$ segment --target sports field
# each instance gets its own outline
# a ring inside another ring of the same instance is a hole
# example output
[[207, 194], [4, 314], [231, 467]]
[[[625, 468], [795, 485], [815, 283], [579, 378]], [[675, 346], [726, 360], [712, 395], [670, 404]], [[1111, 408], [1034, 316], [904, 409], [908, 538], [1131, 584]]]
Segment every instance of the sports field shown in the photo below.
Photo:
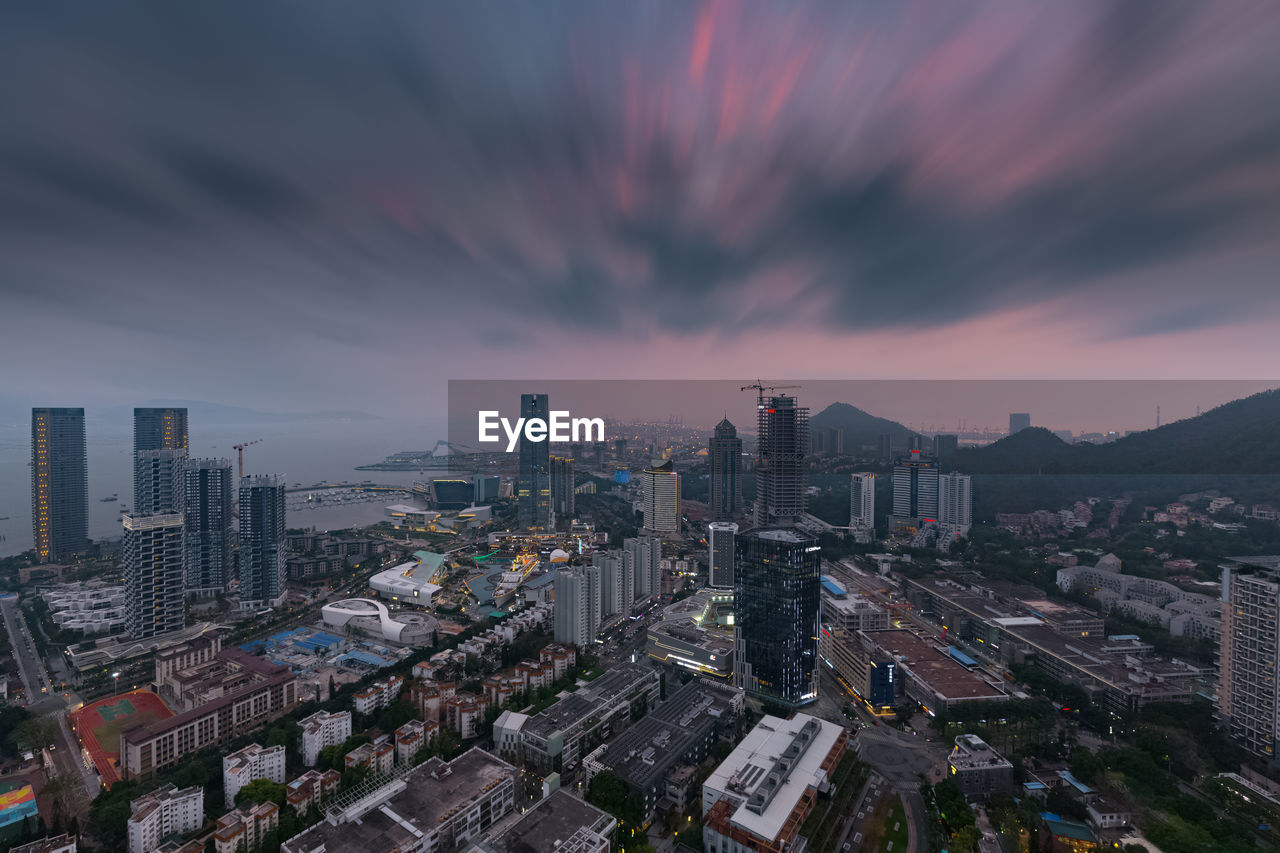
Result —
[[172, 716], [172, 712], [156, 694], [146, 690], [136, 690], [125, 694], [113, 696], [88, 705], [72, 714], [72, 723], [78, 737], [94, 762], [104, 783], [108, 786], [119, 779], [119, 756], [120, 732], [127, 728]]

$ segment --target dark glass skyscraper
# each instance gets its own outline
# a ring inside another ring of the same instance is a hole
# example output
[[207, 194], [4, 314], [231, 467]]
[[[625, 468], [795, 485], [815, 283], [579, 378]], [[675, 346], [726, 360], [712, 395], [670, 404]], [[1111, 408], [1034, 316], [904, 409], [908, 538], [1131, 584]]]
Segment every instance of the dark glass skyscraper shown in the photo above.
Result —
[[817, 683], [815, 665], [817, 658], [820, 587], [820, 547], [816, 540], [790, 528], [753, 529], [737, 536], [738, 556], [734, 580], [735, 602], [735, 684], [755, 695], [792, 705], [801, 705], [816, 698]]
[[188, 452], [188, 410], [184, 408], [134, 408], [134, 452], [163, 449], [173, 449]]
[[809, 437], [808, 408], [796, 406], [796, 398], [780, 395], [767, 399], [762, 399], [758, 405], [758, 425], [759, 445], [757, 469], [757, 494], [755, 508], [755, 524], [759, 527], [793, 523], [804, 514], [806, 506], [806, 476], [805, 459]]
[[185, 471], [185, 521], [184, 568], [188, 595], [211, 596], [223, 591], [230, 580], [232, 567], [232, 462], [228, 459], [195, 459], [188, 462]]
[[[547, 529], [552, 523], [549, 441], [545, 440], [537, 442], [530, 441], [522, 435], [519, 441], [519, 469], [516, 487], [518, 524], [525, 529]], [[526, 419], [535, 418], [549, 422], [549, 403], [547, 394], [522, 394], [521, 399], [521, 417]]]
[[39, 559], [43, 562], [67, 559], [84, 552], [88, 545], [88, 500], [85, 421], [83, 408], [32, 408], [32, 505], [33, 543]]
[[241, 478], [239, 490], [240, 552], [240, 593], [243, 606], [275, 606], [283, 598], [285, 590], [287, 547], [285, 520], [285, 484], [281, 476], [257, 475]]
[[726, 417], [715, 428], [709, 447], [710, 485], [710, 509], [712, 521], [731, 521], [742, 515], [742, 440], [737, 437], [736, 428]]
[[572, 519], [575, 513], [575, 467], [572, 457], [550, 457], [551, 475], [551, 496], [553, 520], [557, 525]]

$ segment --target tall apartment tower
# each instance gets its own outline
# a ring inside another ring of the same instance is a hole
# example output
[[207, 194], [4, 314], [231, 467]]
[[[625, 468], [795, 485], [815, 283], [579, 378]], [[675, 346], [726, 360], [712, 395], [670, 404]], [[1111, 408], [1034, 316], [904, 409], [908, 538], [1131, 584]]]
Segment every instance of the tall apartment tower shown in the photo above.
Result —
[[592, 565], [600, 569], [600, 608], [602, 617], [616, 614], [629, 615], [633, 607], [634, 599], [634, 583], [631, 561], [627, 560], [622, 552], [595, 552]]
[[179, 630], [184, 626], [184, 556], [183, 551], [184, 515], [179, 512], [161, 512], [149, 514], [126, 514], [123, 518], [123, 550], [126, 621], [126, 628], [133, 639], [140, 640]]
[[601, 618], [601, 568], [593, 565], [560, 569], [553, 580], [554, 590], [554, 638], [556, 642], [584, 646], [592, 644], [598, 632]]
[[83, 408], [32, 408], [32, 515], [34, 547], [40, 562], [61, 561], [83, 553], [88, 548], [88, 498], [85, 420]]
[[187, 462], [184, 473], [185, 522], [184, 545], [184, 569], [187, 594], [202, 597], [213, 596], [225, 590], [231, 578], [233, 564], [232, 493], [232, 462], [228, 459], [194, 459]]
[[287, 550], [285, 519], [285, 483], [279, 475], [256, 475], [241, 478], [239, 489], [240, 594], [243, 607], [276, 606], [283, 600], [285, 589]]
[[951, 533], [961, 536], [966, 536], [972, 524], [972, 488], [970, 475], [957, 473], [939, 475], [939, 500], [938, 523]]
[[737, 436], [736, 427], [725, 417], [715, 428], [709, 447], [710, 489], [710, 510], [712, 521], [732, 521], [740, 517], [743, 511], [742, 488], [742, 440]]
[[892, 435], [887, 433], [881, 433], [878, 438], [879, 457], [884, 461], [890, 461], [892, 457]]
[[133, 515], [138, 516], [169, 513], [183, 513], [184, 505], [186, 450], [163, 448], [136, 451], [134, 459], [134, 494]]
[[[517, 520], [522, 529], [546, 529], [552, 527], [552, 514], [549, 441], [532, 442], [522, 435], [519, 441], [519, 469], [516, 489], [517, 497]], [[521, 418], [537, 418], [549, 422], [549, 400], [547, 394], [522, 394], [521, 399]]]
[[1233, 560], [1222, 568], [1222, 619], [1219, 663], [1218, 714], [1231, 737], [1253, 754], [1274, 763], [1280, 727], [1280, 558], [1274, 557], [1246, 558]]
[[558, 524], [573, 518], [575, 511], [575, 493], [574, 460], [569, 457], [554, 456], [549, 458], [550, 470], [550, 493], [554, 523]]
[[735, 640], [734, 685], [758, 696], [797, 707], [817, 697], [817, 673], [820, 597], [820, 547], [817, 540], [789, 527], [750, 530], [738, 536], [738, 557], [735, 580]]
[[188, 410], [184, 408], [134, 408], [134, 452], [163, 449], [172, 449], [187, 452], [189, 448], [188, 425]]
[[679, 532], [679, 476], [670, 459], [661, 464], [645, 469], [642, 474], [642, 482], [644, 530], [658, 534], [667, 534]]
[[934, 436], [934, 454], [941, 460], [951, 457], [958, 450], [959, 444], [958, 445], [959, 437], [955, 434], [938, 434]]
[[643, 535], [642, 537], [625, 539], [623, 545], [624, 559], [629, 561], [634, 584], [634, 599], [638, 601], [651, 596], [660, 596], [662, 591], [661, 576], [661, 540]]
[[858, 540], [874, 538], [875, 518], [875, 495], [876, 477], [873, 472], [856, 472], [851, 474], [850, 517], [849, 524]]
[[733, 589], [735, 581], [735, 568], [737, 560], [736, 541], [739, 525], [733, 522], [717, 521], [708, 524], [709, 564], [709, 586], [722, 589]]
[[899, 520], [936, 521], [938, 516], [939, 473], [936, 459], [925, 455], [919, 450], [913, 450], [895, 460], [893, 476], [893, 516]]
[[806, 475], [805, 460], [810, 431], [808, 425], [809, 409], [796, 406], [796, 398], [780, 395], [762, 401], [757, 405], [759, 445], [757, 468], [757, 494], [755, 508], [755, 525], [761, 527], [791, 524], [804, 514], [806, 506]]
[[1010, 413], [1009, 418], [1009, 434], [1012, 435], [1031, 426], [1031, 415], [1028, 413]]

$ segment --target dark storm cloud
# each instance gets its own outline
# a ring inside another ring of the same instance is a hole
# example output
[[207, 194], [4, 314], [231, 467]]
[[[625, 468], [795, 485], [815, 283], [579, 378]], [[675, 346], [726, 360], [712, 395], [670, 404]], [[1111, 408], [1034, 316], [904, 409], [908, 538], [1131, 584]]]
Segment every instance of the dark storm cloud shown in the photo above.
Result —
[[[712, 1], [702, 4], [203, 3], [9, 4], [0, 9], [0, 96], [9, 124], [0, 139], [0, 222], [14, 251], [0, 285], [102, 328], [135, 328], [159, 288], [196, 323], [248, 340], [267, 329], [287, 345], [375, 346], [445, 316], [454, 336], [490, 325], [492, 345], [524, 346], [528, 329], [735, 334], [763, 325], [830, 332], [938, 325], [1065, 296], [1086, 315], [1106, 293], [1123, 333], [1138, 335], [1221, 324], [1277, 307], [1268, 288], [1244, 285], [1224, 311], [1144, 311], [1150, 299], [1198, 293], [1204, 281], [1170, 279], [1168, 267], [1267, 243], [1277, 221], [1280, 8], [1271, 4], [1095, 3], [937, 7], [929, 3], [777, 5]], [[1254, 271], [1273, 275], [1277, 258], [1262, 253]]]

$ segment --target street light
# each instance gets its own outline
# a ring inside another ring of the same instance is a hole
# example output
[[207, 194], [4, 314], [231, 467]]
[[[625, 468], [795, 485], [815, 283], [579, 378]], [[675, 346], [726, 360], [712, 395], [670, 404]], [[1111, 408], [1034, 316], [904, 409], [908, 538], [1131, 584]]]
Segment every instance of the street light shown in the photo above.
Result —
[[112, 673], [113, 681], [114, 679], [113, 695], [118, 695], [118, 679], [121, 673], [118, 671]]

